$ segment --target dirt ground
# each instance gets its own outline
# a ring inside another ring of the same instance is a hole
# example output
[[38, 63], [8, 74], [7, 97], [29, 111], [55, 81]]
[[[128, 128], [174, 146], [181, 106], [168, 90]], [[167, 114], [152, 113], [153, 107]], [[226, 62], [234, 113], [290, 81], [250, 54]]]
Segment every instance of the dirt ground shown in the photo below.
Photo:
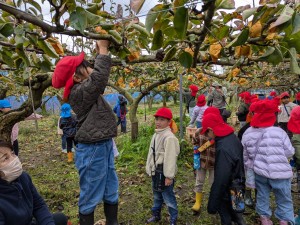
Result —
[[[20, 123], [19, 143], [20, 145], [20, 157], [25, 170], [30, 174], [39, 191], [53, 212], [57, 211], [61, 211], [68, 215], [73, 224], [78, 225], [78, 209], [77, 205], [79, 193], [78, 175], [74, 164], [68, 164], [66, 154], [61, 153], [61, 141], [56, 130], [58, 116], [45, 116], [41, 121], [38, 121], [38, 131], [36, 131], [34, 122], [30, 121], [25, 121]], [[145, 173], [145, 165], [146, 159], [138, 158], [140, 156], [136, 154], [137, 160], [133, 160], [125, 157], [116, 160], [116, 166], [120, 185], [119, 192], [120, 196], [119, 205], [119, 222], [124, 225], [138, 225], [145, 224], [145, 220], [150, 216], [151, 212], [152, 200], [151, 183], [150, 179]], [[205, 183], [204, 194], [204, 198], [200, 215], [193, 215], [191, 209], [194, 199], [194, 195], [193, 188], [195, 180], [192, 167], [192, 153], [184, 153], [191, 156], [180, 156], [178, 162], [178, 171], [175, 188], [176, 196], [178, 202], [179, 212], [178, 225], [210, 225], [217, 224], [216, 219], [208, 214], [206, 210], [209, 187]], [[256, 217], [254, 209], [247, 208], [244, 215], [249, 225], [257, 224]], [[148, 120], [144, 121], [143, 111], [139, 114], [141, 123], [151, 124], [153, 118], [151, 112], [147, 115]], [[96, 211], [96, 220], [104, 219], [102, 205], [100, 204]], [[162, 220], [159, 224], [164, 225], [168, 224], [168, 213], [165, 207], [162, 216]], [[299, 208], [299, 204], [300, 194], [293, 194], [295, 207], [296, 212]], [[275, 203], [272, 199], [272, 205], [274, 209]], [[140, 151], [148, 151], [148, 149], [143, 149]], [[120, 151], [123, 146], [118, 146]], [[128, 131], [130, 131], [130, 125], [128, 125]], [[277, 224], [275, 217], [274, 219], [275, 224]], [[179, 114], [178, 111], [174, 114]]]

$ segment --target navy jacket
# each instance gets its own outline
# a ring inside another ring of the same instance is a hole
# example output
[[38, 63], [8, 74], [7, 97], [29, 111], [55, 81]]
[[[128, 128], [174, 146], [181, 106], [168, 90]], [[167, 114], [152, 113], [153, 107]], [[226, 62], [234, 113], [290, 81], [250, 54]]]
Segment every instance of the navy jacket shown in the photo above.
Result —
[[229, 194], [229, 188], [233, 179], [238, 178], [244, 177], [243, 152], [243, 147], [239, 140], [234, 133], [224, 137], [215, 137], [215, 147], [216, 151], [214, 173], [214, 181], [211, 187], [211, 189], [207, 209], [208, 209], [208, 213], [213, 214], [220, 212], [220, 207], [222, 203], [223, 205], [225, 200], [229, 202], [230, 197]]
[[0, 225], [30, 225], [33, 218], [35, 218], [39, 225], [55, 225], [53, 218], [47, 206], [42, 198], [34, 186], [30, 177], [27, 173], [23, 172], [21, 176], [17, 179], [11, 183], [9, 183], [1, 179], [0, 180]]

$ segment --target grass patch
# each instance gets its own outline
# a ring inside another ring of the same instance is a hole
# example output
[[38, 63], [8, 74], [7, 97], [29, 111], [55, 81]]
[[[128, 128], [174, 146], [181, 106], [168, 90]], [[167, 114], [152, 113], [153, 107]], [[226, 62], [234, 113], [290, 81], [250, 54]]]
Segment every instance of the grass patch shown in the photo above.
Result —
[[[61, 139], [56, 130], [58, 116], [50, 116], [38, 121], [38, 131], [35, 130], [35, 124], [31, 121], [25, 121], [20, 123], [20, 132], [19, 136], [20, 150], [20, 157], [25, 169], [31, 176], [37, 188], [47, 203], [52, 212], [60, 210], [69, 216], [73, 224], [78, 224], [78, 211], [79, 183], [77, 170], [73, 164], [67, 164], [67, 154], [61, 153]], [[139, 139], [135, 142], [131, 142], [129, 133], [124, 135], [119, 136], [115, 139], [120, 153], [119, 157], [116, 160], [116, 167], [119, 179], [119, 192], [120, 196], [119, 203], [119, 221], [124, 224], [137, 225], [145, 224], [145, 220], [151, 215], [152, 199], [151, 180], [145, 172], [145, 167], [149, 146], [154, 130], [153, 124], [154, 120], [152, 116], [161, 105], [156, 104], [150, 111], [147, 107], [147, 120], [144, 122], [144, 114], [139, 115], [140, 124], [139, 133]], [[178, 225], [210, 225], [215, 224], [206, 211], [209, 189], [208, 184], [205, 184], [204, 191], [204, 197], [200, 216], [194, 216], [190, 209], [194, 202], [194, 187], [195, 179], [192, 167], [193, 159], [191, 144], [189, 141], [185, 141], [178, 159], [178, 173], [176, 177], [175, 191], [179, 209]], [[247, 208], [247, 213], [246, 217], [248, 224], [255, 224], [255, 211]], [[170, 103], [175, 119], [179, 127], [179, 107]], [[95, 216], [97, 220], [104, 218], [102, 205], [96, 208]], [[162, 220], [159, 224], [164, 225], [168, 224], [168, 214], [166, 207], [163, 209]], [[185, 125], [189, 123], [189, 118], [185, 118]]]

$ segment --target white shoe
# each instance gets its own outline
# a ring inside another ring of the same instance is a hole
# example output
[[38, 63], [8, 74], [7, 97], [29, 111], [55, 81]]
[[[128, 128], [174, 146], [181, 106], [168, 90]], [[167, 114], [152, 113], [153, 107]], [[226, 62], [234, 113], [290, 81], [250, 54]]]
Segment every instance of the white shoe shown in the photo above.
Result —
[[67, 153], [67, 149], [63, 149], [62, 152], [63, 153]]
[[73, 147], [71, 150], [74, 154], [75, 150]]

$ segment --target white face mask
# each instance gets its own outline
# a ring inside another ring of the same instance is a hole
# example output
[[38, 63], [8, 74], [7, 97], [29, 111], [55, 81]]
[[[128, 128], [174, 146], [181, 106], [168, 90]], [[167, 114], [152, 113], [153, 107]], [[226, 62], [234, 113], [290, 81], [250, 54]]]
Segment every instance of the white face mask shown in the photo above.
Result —
[[18, 157], [15, 157], [10, 163], [5, 166], [1, 168], [0, 169], [4, 174], [5, 175], [1, 178], [4, 180], [8, 181], [9, 183], [13, 181], [19, 177], [22, 173], [23, 172], [22, 165]]

